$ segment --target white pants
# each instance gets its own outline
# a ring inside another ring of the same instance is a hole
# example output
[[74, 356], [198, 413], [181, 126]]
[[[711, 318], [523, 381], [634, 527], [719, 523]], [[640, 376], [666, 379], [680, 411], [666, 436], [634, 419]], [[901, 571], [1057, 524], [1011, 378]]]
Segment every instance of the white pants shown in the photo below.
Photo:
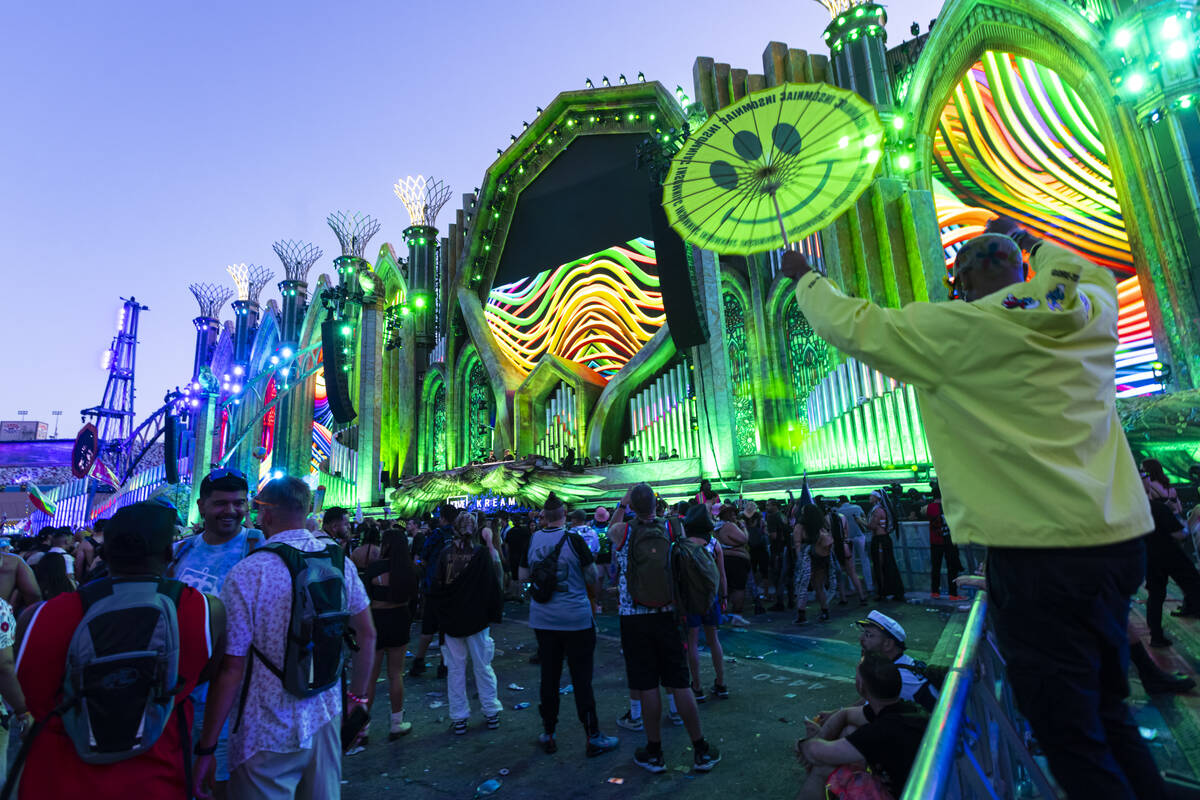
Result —
[[852, 544], [854, 557], [856, 565], [862, 574], [864, 590], [870, 592], [873, 587], [870, 558], [867, 549], [867, 536], [854, 537], [850, 540]]
[[466, 687], [466, 662], [468, 654], [472, 662], [476, 686], [482, 710], [487, 717], [497, 714], [504, 708], [497, 697], [497, 680], [491, 664], [495, 649], [489, 628], [467, 637], [446, 636], [442, 654], [447, 670], [447, 688], [451, 720], [464, 720], [470, 717], [470, 707]]

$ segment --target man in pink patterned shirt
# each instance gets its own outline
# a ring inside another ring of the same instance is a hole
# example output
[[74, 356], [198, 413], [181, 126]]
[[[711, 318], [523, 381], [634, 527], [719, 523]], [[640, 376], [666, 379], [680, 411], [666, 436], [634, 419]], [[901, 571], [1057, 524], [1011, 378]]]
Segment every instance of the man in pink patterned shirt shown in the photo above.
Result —
[[[332, 798], [340, 795], [341, 765], [340, 729], [343, 700], [338, 685], [304, 699], [288, 692], [280, 679], [261, 663], [252, 665], [244, 703], [233, 728], [229, 744], [230, 796], [245, 800], [273, 800], [285, 798]], [[196, 795], [208, 798], [207, 784], [213, 767], [209, 752], [235, 703], [243, 703], [243, 683], [252, 647], [276, 665], [284, 664], [293, 593], [292, 578], [283, 560], [272, 553], [256, 553], [238, 563], [227, 576], [221, 592], [228, 614], [228, 643], [221, 669], [210, 690], [203, 730], [196, 747]], [[270, 481], [257, 496], [260, 524], [271, 544], [280, 543], [305, 552], [322, 551], [329, 543], [318, 541], [304, 525], [312, 497], [306, 484], [293, 476]], [[375, 633], [365, 589], [354, 568], [344, 570], [346, 605], [359, 648], [354, 654], [348, 703], [365, 706], [371, 663], [375, 650]]]

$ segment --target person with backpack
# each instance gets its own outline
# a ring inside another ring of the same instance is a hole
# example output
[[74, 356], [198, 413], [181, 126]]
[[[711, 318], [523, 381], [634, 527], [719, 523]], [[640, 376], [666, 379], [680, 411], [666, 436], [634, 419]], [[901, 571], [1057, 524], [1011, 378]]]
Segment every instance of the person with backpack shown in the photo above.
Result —
[[555, 734], [560, 702], [559, 686], [564, 656], [570, 673], [577, 714], [583, 726], [586, 739], [585, 754], [592, 758], [618, 747], [619, 739], [601, 734], [592, 685], [596, 639], [593, 612], [601, 581], [592, 550], [577, 530], [564, 531], [566, 506], [552, 492], [545, 502], [541, 528], [533, 533], [526, 562], [520, 568], [521, 581], [530, 580], [529, 626], [534, 630], [540, 655], [540, 713], [544, 729], [538, 740], [548, 755], [557, 751]]
[[503, 706], [498, 698], [497, 679], [491, 664], [496, 648], [490, 634], [490, 625], [501, 621], [503, 604], [502, 587], [503, 575], [499, 552], [489, 533], [482, 541], [476, 534], [477, 524], [473, 513], [457, 514], [454, 525], [454, 538], [432, 566], [434, 582], [428, 596], [427, 614], [432, 615], [437, 629], [445, 635], [442, 653], [447, 671], [447, 692], [453, 734], [460, 735], [467, 733], [470, 709], [466, 686], [466, 662], [469, 655], [472, 662], [477, 692], [487, 728], [492, 731], [500, 727], [500, 716]]
[[221, 666], [209, 689], [202, 731], [196, 746], [195, 795], [205, 800], [210, 798], [219, 733], [236, 708], [229, 741], [229, 796], [242, 800], [271, 800], [296, 797], [337, 797], [341, 790], [342, 673], [348, 637], [355, 646], [346, 695], [350, 719], [365, 715], [376, 636], [365, 588], [341, 547], [315, 535], [304, 526], [312, 495], [305, 481], [290, 475], [267, 482], [254, 500], [267, 543], [236, 564], [227, 575], [220, 594], [228, 612], [228, 642]]
[[[166, 575], [208, 594], [219, 595], [225, 579], [234, 566], [263, 542], [261, 532], [243, 527], [247, 511], [248, 483], [243, 473], [235, 469], [218, 468], [211, 471], [201, 482], [197, 504], [203, 527], [202, 531], [175, 542], [173, 560], [168, 566]], [[223, 798], [229, 777], [227, 750], [229, 732], [227, 724], [221, 732], [216, 755], [216, 795]], [[192, 695], [195, 712], [193, 738], [199, 738], [209, 686], [203, 682]]]
[[951, 539], [951, 533], [945, 519], [942, 506], [942, 498], [939, 484], [935, 481], [931, 486], [932, 500], [921, 510], [929, 524], [931, 564], [931, 597], [936, 598], [940, 597], [940, 579], [943, 560], [946, 564], [948, 582], [947, 585], [951, 600], [961, 600], [955, 582], [962, 569], [958, 549]]
[[676, 524], [655, 515], [656, 500], [653, 488], [641, 482], [627, 492], [612, 519], [622, 521], [627, 507], [637, 516], [630, 522], [614, 522], [610, 530], [618, 571], [618, 600], [621, 640], [629, 689], [639, 695], [647, 744], [635, 752], [634, 763], [654, 773], [666, 772], [662, 745], [660, 684], [673, 695], [693, 745], [693, 769], [703, 772], [711, 770], [721, 759], [719, 750], [704, 739], [697, 705], [691, 690], [689, 670], [676, 620], [674, 571], [671, 557], [673, 539], [678, 538]]
[[[683, 522], [686, 543], [709, 555], [698, 569], [709, 570], [708, 560], [711, 559], [711, 577], [691, 580], [691, 570], [681, 566], [679, 575], [688, 593], [702, 587], [704, 599], [696, 603], [700, 608], [684, 609], [687, 628], [687, 653], [692, 680], [691, 689], [697, 703], [703, 703], [707, 700], [701, 679], [698, 647], [699, 631], [702, 627], [711, 655], [715, 675], [712, 693], [720, 699], [728, 699], [729, 693], [725, 680], [723, 651], [718, 633], [722, 612], [727, 608], [730, 592], [726, 571], [725, 549], [713, 534], [714, 525], [706, 507], [696, 505], [689, 510]], [[710, 602], [707, 582], [716, 577]], [[677, 552], [677, 565], [687, 564], [679, 556]], [[690, 602], [685, 598], [681, 597], [681, 602]]]
[[105, 546], [109, 575], [30, 609], [18, 644], [17, 675], [35, 723], [22, 749], [23, 765], [18, 764], [20, 799], [75, 798], [106, 800], [188, 798], [190, 791], [192, 705], [188, 697], [220, 659], [225, 628], [225, 612], [221, 601], [176, 581], [163, 578], [175, 532], [176, 510], [152, 503], [136, 503], [120, 509], [107, 524]]
[[91, 531], [85, 531], [82, 540], [76, 545], [75, 560], [75, 578], [77, 586], [87, 582], [91, 573], [98, 567], [103, 560], [103, 531], [105, 520], [101, 519], [95, 521]]
[[[421, 590], [423, 602], [421, 633], [408, 674], [409, 677], [417, 678], [423, 675], [427, 668], [425, 661], [426, 654], [433, 641], [439, 634], [435, 617], [429, 613], [427, 600], [435, 582], [436, 573], [435, 566], [445, 549], [454, 537], [453, 526], [459, 514], [459, 509], [446, 503], [440, 508], [440, 524], [430, 529], [422, 540], [420, 549], [415, 551], [417, 565], [422, 569]], [[438, 679], [446, 678], [447, 670], [444, 654], [439, 651], [441, 660], [437, 670]]]

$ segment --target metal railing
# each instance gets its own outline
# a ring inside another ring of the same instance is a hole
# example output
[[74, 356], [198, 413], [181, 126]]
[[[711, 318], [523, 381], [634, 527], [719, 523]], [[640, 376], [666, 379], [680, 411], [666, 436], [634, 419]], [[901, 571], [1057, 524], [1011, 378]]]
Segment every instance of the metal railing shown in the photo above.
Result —
[[947, 675], [901, 800], [936, 800], [966, 798], [1034, 797], [1055, 798], [1061, 796], [1029, 751], [1026, 724], [1017, 712], [1006, 676], [1004, 663], [987, 628], [987, 592], [979, 591], [975, 597], [956, 657]]

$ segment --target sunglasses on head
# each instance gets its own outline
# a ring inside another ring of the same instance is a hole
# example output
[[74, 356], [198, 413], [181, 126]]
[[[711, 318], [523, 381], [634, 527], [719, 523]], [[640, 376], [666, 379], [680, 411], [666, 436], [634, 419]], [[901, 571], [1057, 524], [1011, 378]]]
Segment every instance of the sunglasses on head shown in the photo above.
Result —
[[220, 480], [226, 477], [232, 477], [246, 482], [246, 476], [239, 470], [232, 468], [217, 468], [210, 471], [207, 478], [210, 482]]

